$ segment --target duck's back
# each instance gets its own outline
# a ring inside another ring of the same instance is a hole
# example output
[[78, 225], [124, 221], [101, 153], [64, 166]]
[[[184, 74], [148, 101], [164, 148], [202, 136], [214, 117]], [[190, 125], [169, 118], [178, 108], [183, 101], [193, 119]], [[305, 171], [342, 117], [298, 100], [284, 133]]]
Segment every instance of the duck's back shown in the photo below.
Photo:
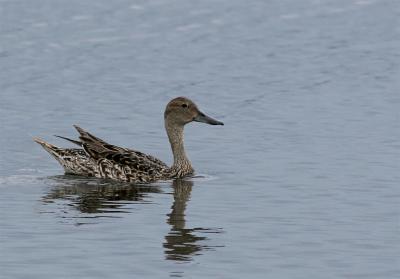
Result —
[[116, 179], [120, 181], [135, 182], [150, 182], [168, 178], [170, 169], [167, 165], [160, 160], [154, 157], [135, 150], [120, 147], [109, 144], [102, 140], [92, 135], [79, 127], [75, 126], [80, 134], [80, 139], [82, 142], [82, 146], [87, 155], [96, 162], [97, 168], [98, 168], [95, 177]]

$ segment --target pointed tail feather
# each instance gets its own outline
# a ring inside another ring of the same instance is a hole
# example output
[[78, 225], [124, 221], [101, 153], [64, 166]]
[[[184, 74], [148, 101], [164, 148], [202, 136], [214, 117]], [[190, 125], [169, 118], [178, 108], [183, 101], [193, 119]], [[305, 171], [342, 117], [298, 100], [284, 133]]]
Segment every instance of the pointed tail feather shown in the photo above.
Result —
[[88, 158], [85, 158], [84, 154], [82, 154], [82, 149], [77, 148], [75, 149], [68, 149], [60, 148], [56, 146], [46, 142], [43, 140], [36, 137], [32, 139], [39, 144], [53, 157], [57, 160], [64, 169], [65, 173], [72, 174], [79, 174], [92, 175], [87, 171], [91, 168], [82, 168], [80, 163], [86, 164]]
[[55, 152], [60, 149], [58, 147], [49, 143], [48, 143], [41, 139], [36, 137], [34, 137], [33, 140], [37, 143], [41, 145], [44, 149], [53, 154]]
[[79, 146], [82, 146], [82, 142], [75, 140], [65, 137], [57, 135], [53, 135], [56, 137], [69, 141]]
[[62, 149], [43, 140], [39, 138], [36, 137], [32, 139], [39, 144], [49, 153], [58, 161], [59, 161], [61, 165], [63, 161], [62, 156]]

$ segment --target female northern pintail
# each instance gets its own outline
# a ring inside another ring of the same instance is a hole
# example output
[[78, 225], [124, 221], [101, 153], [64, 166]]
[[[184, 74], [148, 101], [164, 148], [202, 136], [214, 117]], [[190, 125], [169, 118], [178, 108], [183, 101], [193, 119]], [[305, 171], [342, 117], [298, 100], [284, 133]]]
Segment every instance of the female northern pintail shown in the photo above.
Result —
[[193, 121], [201, 122], [213, 125], [223, 125], [223, 123], [205, 115], [197, 107], [192, 101], [184, 97], [179, 97], [170, 101], [167, 105], [164, 114], [165, 127], [169, 140], [171, 146], [174, 159], [173, 165], [169, 167], [164, 163], [158, 159], [135, 150], [120, 147], [112, 145], [96, 137], [79, 127], [74, 126], [80, 134], [79, 141], [57, 136], [72, 142], [83, 148], [66, 149], [57, 147], [38, 138], [33, 139], [40, 144], [63, 166], [65, 173], [103, 178], [108, 178], [120, 181], [131, 182], [153, 182], [159, 180], [164, 180], [174, 178], [180, 178], [193, 174], [194, 170], [185, 152], [183, 140], [183, 134], [184, 126]]

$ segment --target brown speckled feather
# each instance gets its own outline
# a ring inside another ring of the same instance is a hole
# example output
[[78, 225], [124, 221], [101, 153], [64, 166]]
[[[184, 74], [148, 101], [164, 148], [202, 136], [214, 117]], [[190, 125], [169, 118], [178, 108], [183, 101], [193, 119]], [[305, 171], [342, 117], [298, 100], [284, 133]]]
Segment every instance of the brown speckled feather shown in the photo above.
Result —
[[81, 128], [77, 126], [74, 126], [80, 134], [80, 138], [84, 151], [95, 161], [98, 166], [98, 177], [115, 179], [120, 181], [135, 182], [150, 182], [162, 179], [166, 179], [170, 178], [169, 168], [166, 164], [152, 156], [133, 150], [112, 145], [94, 136]]
[[57, 147], [38, 138], [34, 138], [34, 141], [38, 143], [56, 159], [61, 165], [63, 167], [66, 174], [72, 174], [90, 176], [97, 176], [98, 168], [95, 161], [88, 156], [88, 155], [83, 149], [73, 148], [66, 149]]

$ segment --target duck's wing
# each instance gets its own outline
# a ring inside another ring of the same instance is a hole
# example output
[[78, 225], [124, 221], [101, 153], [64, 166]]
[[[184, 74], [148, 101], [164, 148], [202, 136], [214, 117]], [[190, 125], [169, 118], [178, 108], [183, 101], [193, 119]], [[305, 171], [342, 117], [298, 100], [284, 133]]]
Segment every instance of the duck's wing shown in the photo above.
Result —
[[125, 148], [113, 145], [112, 145], [97, 137], [96, 137], [90, 133], [76, 125], [74, 125], [80, 135], [80, 140], [82, 141], [78, 141], [72, 140], [64, 137], [56, 136], [70, 141], [83, 147], [84, 147], [83, 143], [85, 143], [88, 149], [87, 151], [89, 155], [91, 155], [96, 158], [97, 158], [96, 154], [100, 153], [113, 151], [116, 153], [123, 153], [132, 154], [139, 157], [143, 157], [148, 160], [163, 167], [169, 167], [164, 162], [160, 160], [155, 157], [141, 152], [133, 149]]
[[81, 128], [75, 125], [75, 127], [79, 133], [83, 149], [87, 152], [89, 156], [97, 161], [99, 165], [100, 171], [102, 177], [130, 181], [139, 181], [144, 182], [153, 181], [161, 178], [168, 169], [167, 165], [154, 157], [135, 150], [119, 147], [108, 143], [93, 135]]

